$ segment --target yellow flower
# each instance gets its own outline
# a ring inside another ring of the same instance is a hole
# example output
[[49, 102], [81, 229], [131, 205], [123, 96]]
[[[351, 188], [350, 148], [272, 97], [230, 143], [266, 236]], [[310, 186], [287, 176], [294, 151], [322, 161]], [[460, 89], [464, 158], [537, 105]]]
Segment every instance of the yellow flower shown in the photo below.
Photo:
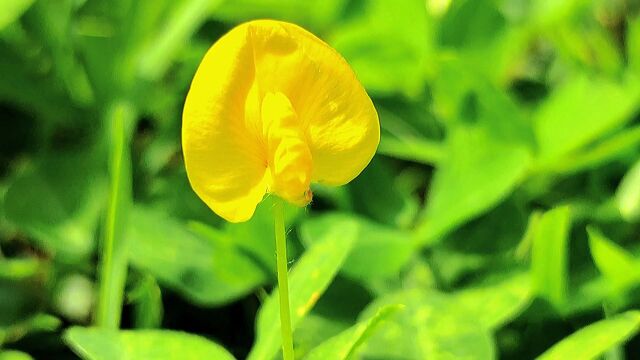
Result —
[[336, 186], [347, 183], [357, 176], [371, 160], [379, 142], [379, 120], [373, 104], [346, 61], [332, 48], [314, 35], [294, 24], [269, 20], [258, 20], [239, 25], [218, 40], [208, 51], [195, 74], [184, 106], [182, 132], [183, 151], [188, 177], [195, 192], [217, 214], [231, 222], [241, 222], [250, 219], [257, 205], [267, 193], [271, 193], [302, 207], [311, 201], [310, 182], [316, 182]]

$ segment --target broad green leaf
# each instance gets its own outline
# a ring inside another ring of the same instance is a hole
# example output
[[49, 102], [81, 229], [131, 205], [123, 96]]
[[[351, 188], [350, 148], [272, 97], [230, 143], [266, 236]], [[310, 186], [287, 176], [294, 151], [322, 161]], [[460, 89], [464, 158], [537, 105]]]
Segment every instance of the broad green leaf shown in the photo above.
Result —
[[640, 126], [634, 126], [622, 129], [613, 135], [590, 147], [581, 152], [568, 155], [557, 161], [552, 164], [547, 164], [541, 169], [559, 173], [570, 174], [595, 168], [620, 158], [624, 158], [629, 152], [640, 143]]
[[617, 206], [620, 213], [625, 220], [630, 222], [640, 220], [640, 161], [637, 161], [624, 176], [616, 192], [616, 196]]
[[363, 343], [367, 341], [379, 326], [383, 326], [384, 321], [397, 312], [402, 309], [402, 306], [389, 305], [382, 308], [371, 318], [359, 322], [355, 325], [335, 336], [327, 340], [313, 350], [303, 359], [308, 360], [343, 360], [350, 359]]
[[406, 306], [397, 316], [388, 320], [380, 330], [373, 334], [367, 344], [364, 354], [365, 358], [386, 359], [472, 359], [485, 360], [495, 358], [495, 350], [492, 336], [485, 326], [476, 320], [474, 313], [468, 311], [467, 306], [459, 306], [451, 296], [433, 291], [411, 290], [390, 294], [378, 299], [364, 311], [363, 317], [372, 316], [381, 308], [390, 304], [400, 304]]
[[435, 241], [454, 228], [485, 211], [507, 196], [524, 176], [529, 164], [531, 156], [527, 146], [508, 143], [498, 140], [485, 128], [460, 126], [453, 129], [447, 140], [448, 152], [446, 159], [439, 167], [432, 182], [424, 217], [417, 236], [420, 243], [427, 244]]
[[596, 322], [581, 329], [556, 344], [536, 359], [543, 360], [586, 359], [594, 359], [600, 356], [613, 347], [626, 341], [635, 335], [640, 329], [640, 312], [636, 311], [629, 311], [607, 319]]
[[7, 191], [4, 204], [6, 219], [18, 229], [33, 238], [37, 245], [54, 255], [61, 261], [72, 263], [88, 257], [95, 247], [95, 232], [105, 202], [107, 187], [105, 172], [100, 166], [104, 163], [95, 149], [78, 149], [72, 152], [51, 153], [38, 160], [34, 166], [20, 175], [12, 182]]
[[401, 94], [414, 97], [423, 91], [424, 79], [421, 75], [430, 49], [431, 38], [431, 29], [424, 1], [414, 0], [404, 0], [395, 2], [379, 1], [365, 1], [355, 17], [332, 31], [329, 41], [346, 59], [353, 68], [359, 79], [367, 89], [375, 94], [389, 95], [394, 94]]
[[77, 355], [86, 360], [138, 360], [191, 359], [196, 360], [207, 359], [231, 360], [235, 358], [223, 348], [215, 343], [199, 336], [181, 332], [164, 330], [103, 330], [96, 328], [72, 327], [65, 332], [64, 337], [65, 341]]
[[[135, 206], [131, 212], [129, 236], [130, 240], [130, 260], [132, 265], [153, 275], [163, 284], [180, 292], [196, 303], [206, 305], [223, 304], [245, 295], [267, 280], [268, 275], [252, 257], [229, 242], [222, 233], [203, 224], [196, 224], [189, 227], [164, 213], [141, 206]], [[273, 241], [268, 235], [261, 241]]]
[[569, 233], [571, 224], [570, 215], [570, 210], [566, 205], [548, 211], [541, 216], [534, 231], [531, 258], [531, 265], [532, 287], [536, 294], [546, 299], [556, 306], [562, 305], [566, 299], [568, 276], [568, 253]]
[[[342, 221], [333, 224], [331, 230], [325, 234], [324, 238], [311, 246], [294, 266], [290, 272], [289, 281], [289, 288], [291, 315], [291, 323], [294, 330], [299, 321], [309, 312], [332, 281], [350, 252], [356, 239], [357, 233], [357, 228], [353, 223]], [[257, 316], [256, 335], [256, 341], [249, 355], [248, 360], [271, 360], [277, 354], [281, 344], [281, 336], [279, 316], [279, 296], [276, 287], [271, 295], [263, 304]]]
[[[374, 158], [362, 173], [348, 185], [352, 204], [355, 211], [371, 218], [377, 222], [400, 228], [410, 228], [414, 222], [420, 206], [418, 200], [407, 187], [401, 184], [400, 176], [393, 176], [393, 164], [389, 159], [381, 158]], [[386, 196], [376, 196], [371, 194], [382, 194]]]
[[530, 304], [532, 296], [529, 273], [517, 273], [507, 275], [503, 278], [465, 288], [453, 294], [452, 293], [453, 301], [459, 306], [468, 309], [468, 312], [473, 314], [473, 318], [488, 329], [496, 329], [504, 325], [523, 311]]
[[328, 213], [322, 216], [306, 220], [300, 228], [300, 238], [308, 246], [316, 243], [326, 238], [327, 234], [335, 231], [336, 224], [348, 224], [356, 229], [356, 238], [355, 243], [344, 264], [341, 271], [347, 276], [361, 280], [395, 277], [412, 256], [414, 249], [409, 233], [380, 225], [352, 215], [340, 213]]
[[589, 244], [592, 256], [596, 265], [602, 274], [611, 282], [614, 291], [620, 291], [636, 283], [640, 283], [640, 260], [636, 259], [624, 249], [604, 236], [601, 232], [594, 228], [588, 228]]
[[20, 351], [13, 350], [10, 350], [4, 351], [0, 350], [0, 360], [30, 360], [34, 359], [28, 354]]
[[0, 3], [0, 31], [17, 19], [25, 12], [29, 9], [29, 8], [34, 2], [34, 0], [5, 0]]
[[578, 75], [571, 78], [555, 90], [539, 107], [533, 115], [536, 136], [543, 162], [553, 162], [557, 158], [578, 149], [628, 121], [637, 107], [640, 99], [640, 86], [633, 76], [625, 76], [621, 82], [601, 77], [582, 75]]

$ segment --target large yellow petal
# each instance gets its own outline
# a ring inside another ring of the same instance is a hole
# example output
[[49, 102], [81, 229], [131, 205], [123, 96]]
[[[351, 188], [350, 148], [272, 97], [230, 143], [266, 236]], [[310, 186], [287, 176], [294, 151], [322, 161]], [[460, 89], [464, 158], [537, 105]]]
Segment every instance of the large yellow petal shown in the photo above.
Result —
[[245, 113], [256, 112], [246, 100], [256, 97], [250, 95], [254, 77], [252, 50], [247, 44], [247, 31], [231, 31], [212, 46], [205, 56], [193, 79], [185, 104], [183, 113], [182, 136], [183, 153], [188, 176], [193, 189], [206, 204], [217, 214], [229, 221], [234, 222], [247, 221], [252, 215], [256, 206], [262, 199], [266, 191], [269, 180], [265, 150], [262, 144], [261, 136], [255, 128], [245, 121]]
[[[227, 220], [236, 222], [249, 219], [267, 190], [295, 203], [303, 204], [309, 199], [304, 189], [311, 180], [337, 186], [347, 183], [360, 173], [372, 158], [379, 141], [379, 121], [373, 104], [344, 59], [324, 42], [305, 30], [293, 24], [268, 20], [259, 20], [240, 25], [221, 38], [207, 53], [196, 73], [186, 100], [183, 116], [183, 149], [188, 176], [195, 191], [214, 211]], [[287, 125], [283, 131], [274, 130], [273, 124]]]
[[270, 92], [281, 92], [287, 96], [296, 112], [306, 135], [313, 160], [312, 181], [333, 185], [341, 185], [350, 181], [358, 175], [371, 160], [379, 142], [379, 123], [377, 113], [368, 95], [345, 60], [332, 48], [314, 35], [294, 24], [268, 20], [257, 20], [244, 25], [248, 27], [251, 38], [255, 62], [255, 72], [261, 97]]

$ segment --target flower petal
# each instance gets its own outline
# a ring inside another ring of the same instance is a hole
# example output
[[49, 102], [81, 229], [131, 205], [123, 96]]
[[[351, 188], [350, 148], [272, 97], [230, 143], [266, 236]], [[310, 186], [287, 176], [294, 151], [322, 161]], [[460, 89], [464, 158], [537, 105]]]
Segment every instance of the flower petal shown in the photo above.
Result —
[[[183, 149], [188, 176], [193, 188], [212, 210], [227, 220], [235, 222], [248, 220], [267, 190], [273, 188], [277, 194], [301, 204], [308, 200], [308, 193], [300, 191], [309, 180], [302, 164], [312, 165], [310, 180], [335, 185], [347, 183], [360, 173], [372, 158], [379, 141], [379, 124], [377, 114], [370, 99], [343, 58], [325, 43], [307, 31], [293, 24], [269, 20], [259, 20], [246, 23], [233, 29], [212, 46], [205, 56], [196, 73], [186, 100], [183, 116]], [[285, 116], [281, 120], [300, 122], [298, 126], [288, 124], [300, 133], [294, 137], [286, 136], [287, 142], [276, 152], [270, 151], [270, 140], [263, 122], [265, 118], [279, 119], [279, 111], [264, 117], [263, 100], [268, 93], [279, 94], [289, 102], [290, 111], [295, 117]], [[294, 174], [279, 174], [292, 166], [301, 172]], [[296, 183], [295, 189], [283, 189], [281, 185]], [[282, 159], [282, 164], [271, 164], [275, 159]]]
[[252, 41], [255, 64], [256, 79], [259, 85], [261, 96], [269, 92], [280, 92], [286, 95], [291, 102], [306, 133], [313, 160], [312, 181], [333, 185], [341, 185], [350, 181], [358, 175], [371, 160], [379, 142], [380, 131], [377, 113], [368, 95], [345, 60], [332, 48], [314, 35], [294, 24], [267, 20], [259, 20], [247, 23]]
[[256, 98], [249, 95], [254, 79], [254, 69], [251, 48], [247, 46], [247, 31], [231, 31], [212, 46], [205, 56], [195, 75], [186, 99], [183, 115], [182, 138], [183, 150], [188, 177], [194, 190], [205, 203], [217, 214], [229, 221], [234, 222], [246, 221], [251, 217], [257, 204], [262, 200], [267, 188], [269, 180], [266, 162], [266, 153], [263, 147], [260, 132], [245, 121], [245, 112], [255, 111], [246, 99]]

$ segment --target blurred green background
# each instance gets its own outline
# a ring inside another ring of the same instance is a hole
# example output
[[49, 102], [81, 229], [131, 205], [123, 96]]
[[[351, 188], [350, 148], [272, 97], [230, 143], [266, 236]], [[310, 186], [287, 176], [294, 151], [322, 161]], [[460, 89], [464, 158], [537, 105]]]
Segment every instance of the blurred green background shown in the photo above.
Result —
[[[271, 200], [267, 198], [249, 223], [227, 224], [211, 212], [190, 190], [181, 157], [180, 134], [182, 105], [193, 74], [209, 45], [236, 24], [254, 18], [274, 18], [297, 23], [321, 37], [344, 55], [372, 97], [380, 116], [382, 136], [377, 156], [357, 179], [343, 188], [314, 187], [314, 202], [305, 209], [288, 208], [292, 308], [296, 356], [309, 359], [551, 359], [640, 359], [640, 285], [640, 4], [634, 0], [226, 0], [1, 0], [0, 13], [0, 359], [244, 359], [269, 360], [281, 356], [276, 298], [269, 295], [276, 282]], [[111, 283], [100, 292], [99, 266], [103, 245], [110, 247]], [[118, 299], [124, 286], [122, 315], [116, 300], [101, 316], [100, 299]]]

